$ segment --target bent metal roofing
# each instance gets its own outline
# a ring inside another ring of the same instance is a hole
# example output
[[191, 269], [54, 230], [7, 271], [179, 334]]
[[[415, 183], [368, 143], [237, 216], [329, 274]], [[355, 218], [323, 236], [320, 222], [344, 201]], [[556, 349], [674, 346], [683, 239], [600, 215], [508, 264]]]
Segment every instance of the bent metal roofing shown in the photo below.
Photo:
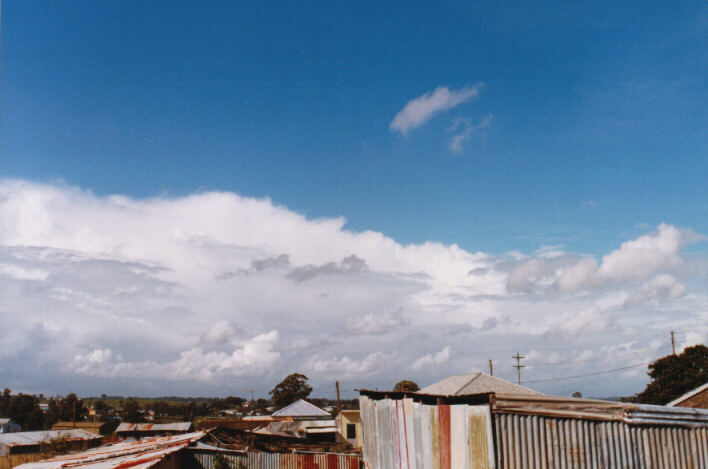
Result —
[[85, 452], [68, 454], [32, 463], [25, 464], [15, 467], [23, 469], [59, 469], [67, 467], [86, 467], [92, 469], [113, 469], [117, 468], [146, 469], [155, 465], [161, 461], [167, 456], [183, 449], [202, 438], [206, 434], [203, 432], [191, 433], [171, 436], [147, 438], [137, 441], [124, 442], [111, 445], [102, 446]]

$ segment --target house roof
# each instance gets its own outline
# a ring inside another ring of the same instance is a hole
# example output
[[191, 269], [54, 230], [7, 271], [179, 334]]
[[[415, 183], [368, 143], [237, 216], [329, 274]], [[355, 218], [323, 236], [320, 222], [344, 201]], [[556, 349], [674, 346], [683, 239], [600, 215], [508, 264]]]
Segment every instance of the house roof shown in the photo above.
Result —
[[0, 418], [0, 425], [2, 425], [6, 424], [10, 422], [10, 419], [8, 418]]
[[131, 423], [123, 422], [117, 427], [116, 432], [141, 431], [149, 432], [170, 431], [175, 431], [188, 432], [192, 427], [192, 422], [178, 422], [162, 424], [138, 423]]
[[708, 382], [686, 393], [674, 400], [665, 405], [669, 407], [673, 407], [678, 405], [692, 397], [704, 391], [708, 390]]
[[503, 379], [488, 375], [482, 372], [477, 372], [470, 374], [465, 374], [452, 376], [430, 385], [418, 391], [418, 393], [425, 394], [452, 396], [459, 396], [489, 393], [499, 393], [510, 394], [533, 395], [541, 396], [544, 394], [510, 382]]
[[272, 414], [273, 417], [327, 417], [331, 415], [322, 409], [302, 399], [297, 401], [277, 411]]
[[149, 438], [136, 441], [125, 442], [100, 447], [80, 453], [73, 453], [36, 462], [21, 465], [16, 467], [24, 469], [59, 469], [67, 467], [89, 467], [93, 469], [112, 469], [119, 468], [146, 469], [157, 464], [169, 455], [185, 448], [191, 443], [199, 440], [204, 436], [205, 432], [196, 432], [187, 434]]
[[105, 422], [100, 422], [80, 421], [76, 422], [66, 421], [59, 421], [52, 425], [52, 429], [57, 430], [63, 429], [82, 428], [100, 428], [105, 425]]
[[37, 431], [24, 432], [4, 433], [0, 434], [0, 445], [11, 446], [19, 446], [36, 445], [48, 440], [60, 438], [66, 438], [70, 440], [89, 440], [101, 438], [101, 436], [81, 429], [75, 429], [71, 430], [59, 430]]

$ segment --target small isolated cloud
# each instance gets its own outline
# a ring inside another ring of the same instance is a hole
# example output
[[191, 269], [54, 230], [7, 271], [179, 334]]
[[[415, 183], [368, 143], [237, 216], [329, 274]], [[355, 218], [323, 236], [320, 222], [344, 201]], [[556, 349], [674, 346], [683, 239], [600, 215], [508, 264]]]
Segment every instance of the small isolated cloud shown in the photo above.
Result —
[[448, 144], [451, 151], [456, 154], [461, 154], [464, 150], [464, 144], [475, 135], [483, 135], [484, 130], [488, 128], [492, 121], [494, 116], [490, 114], [485, 117], [476, 125], [472, 125], [469, 119], [464, 119], [462, 118], [456, 119], [449, 132], [458, 132], [450, 138]]
[[411, 370], [418, 371], [426, 367], [433, 365], [441, 365], [445, 363], [449, 360], [451, 351], [450, 346], [445, 346], [441, 351], [435, 354], [429, 354], [425, 355], [420, 358], [411, 366]]
[[451, 109], [463, 103], [471, 100], [477, 98], [483, 86], [482, 82], [457, 90], [451, 90], [446, 87], [438, 87], [434, 91], [426, 93], [408, 102], [401, 111], [397, 113], [390, 125], [391, 131], [397, 131], [405, 135], [410, 130], [420, 126], [431, 118], [437, 113]]

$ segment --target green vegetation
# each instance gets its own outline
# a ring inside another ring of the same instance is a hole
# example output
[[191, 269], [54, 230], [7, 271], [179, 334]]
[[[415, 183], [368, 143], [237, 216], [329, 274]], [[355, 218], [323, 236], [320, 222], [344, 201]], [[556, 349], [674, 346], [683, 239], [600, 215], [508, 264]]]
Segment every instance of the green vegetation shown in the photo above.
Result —
[[411, 392], [415, 392], [420, 389], [418, 385], [414, 381], [408, 380], [402, 380], [397, 383], [394, 387], [393, 391], [398, 392], [404, 392], [402, 391]]
[[652, 380], [642, 392], [625, 400], [640, 403], [664, 405], [677, 398], [689, 391], [708, 382], [708, 347], [702, 344], [686, 348], [683, 352], [677, 355], [668, 355], [650, 364], [648, 373]]
[[297, 373], [293, 373], [289, 375], [272, 390], [268, 393], [272, 395], [273, 404], [278, 408], [282, 408], [300, 399], [303, 399], [309, 396], [312, 391], [312, 387], [308, 384], [308, 377], [302, 374]]

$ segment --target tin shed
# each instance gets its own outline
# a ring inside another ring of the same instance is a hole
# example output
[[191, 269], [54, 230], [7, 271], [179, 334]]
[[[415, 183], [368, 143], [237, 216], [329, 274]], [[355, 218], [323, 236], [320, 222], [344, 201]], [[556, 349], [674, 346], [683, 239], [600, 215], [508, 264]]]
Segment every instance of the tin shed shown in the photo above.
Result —
[[360, 403], [364, 442], [363, 455], [366, 466], [371, 469], [582, 469], [609, 468], [636, 469], [708, 469], [708, 410], [676, 408], [547, 396], [488, 394], [452, 396], [370, 391], [360, 391]]

